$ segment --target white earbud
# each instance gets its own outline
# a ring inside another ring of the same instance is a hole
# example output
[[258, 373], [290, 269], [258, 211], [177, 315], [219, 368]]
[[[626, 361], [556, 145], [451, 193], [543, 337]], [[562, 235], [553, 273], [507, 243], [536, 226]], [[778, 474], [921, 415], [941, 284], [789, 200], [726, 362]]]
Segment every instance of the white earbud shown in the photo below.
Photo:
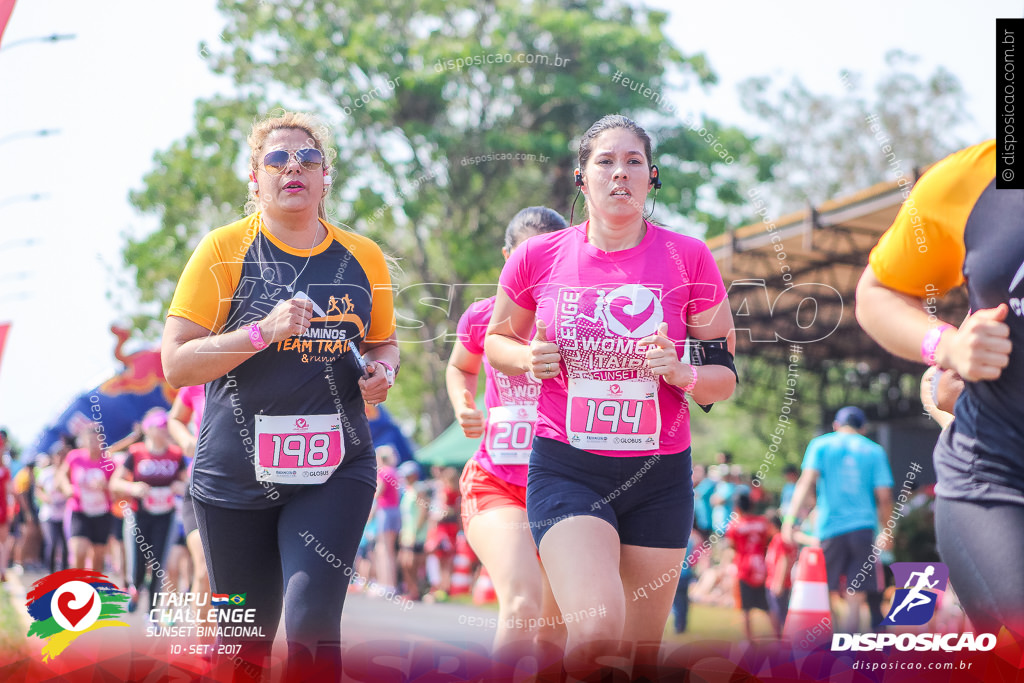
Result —
[[327, 186], [331, 185], [333, 181], [330, 175], [325, 175], [324, 178], [323, 182], [325, 186]]
[[259, 184], [254, 181], [249, 181], [248, 183], [248, 187], [249, 191], [253, 193], [257, 193], [258, 191], [258, 185]]

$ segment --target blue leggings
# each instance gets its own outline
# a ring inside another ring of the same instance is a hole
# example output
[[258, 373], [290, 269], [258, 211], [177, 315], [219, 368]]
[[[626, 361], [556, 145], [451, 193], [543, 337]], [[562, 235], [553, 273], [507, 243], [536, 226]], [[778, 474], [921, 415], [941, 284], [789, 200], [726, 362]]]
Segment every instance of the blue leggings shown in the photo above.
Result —
[[310, 485], [278, 507], [263, 509], [230, 509], [211, 505], [197, 499], [193, 501], [214, 594], [246, 594], [245, 609], [255, 609], [255, 625], [261, 628], [263, 638], [217, 639], [222, 642], [242, 644], [241, 660], [233, 663], [235, 680], [245, 673], [256, 680], [263, 674], [283, 609], [288, 643], [287, 681], [341, 680], [341, 616], [356, 550], [373, 501], [374, 487], [367, 481], [337, 474], [322, 485]]
[[1003, 624], [1019, 638], [1024, 634], [1024, 512], [1024, 506], [1006, 503], [985, 503], [941, 498], [936, 499], [935, 512], [936, 531], [940, 555], [949, 569], [950, 582], [976, 631], [996, 634]]

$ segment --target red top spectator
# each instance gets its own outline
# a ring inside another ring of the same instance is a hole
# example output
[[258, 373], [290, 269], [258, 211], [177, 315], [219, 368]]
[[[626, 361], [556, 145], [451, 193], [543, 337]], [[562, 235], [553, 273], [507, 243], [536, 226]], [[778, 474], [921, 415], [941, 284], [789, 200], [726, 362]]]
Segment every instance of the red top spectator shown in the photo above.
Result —
[[739, 516], [730, 523], [725, 534], [735, 549], [734, 563], [737, 567], [739, 579], [751, 586], [764, 586], [767, 574], [765, 556], [773, 529], [765, 517], [739, 511]]
[[[787, 543], [781, 534], [777, 533], [771, 539], [768, 545], [765, 560], [767, 570], [766, 585], [776, 593], [788, 591], [792, 588], [792, 568], [796, 563], [798, 551], [796, 544]], [[779, 585], [778, 580], [781, 579], [781, 591], [774, 590], [773, 586]]]

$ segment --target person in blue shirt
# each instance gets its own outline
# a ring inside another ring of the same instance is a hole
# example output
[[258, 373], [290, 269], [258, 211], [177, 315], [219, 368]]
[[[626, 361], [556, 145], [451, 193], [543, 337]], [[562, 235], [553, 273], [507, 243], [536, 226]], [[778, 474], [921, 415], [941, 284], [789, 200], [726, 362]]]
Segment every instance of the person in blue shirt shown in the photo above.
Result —
[[799, 476], [799, 470], [794, 464], [790, 463], [784, 467], [783, 472], [786, 482], [782, 487], [779, 506], [780, 514], [784, 514], [788, 508]]
[[712, 506], [710, 500], [715, 488], [716, 483], [710, 478], [704, 465], [694, 464], [692, 469], [694, 486], [694, 505], [695, 527], [705, 536], [710, 533], [711, 527]]
[[715, 485], [710, 501], [712, 505], [712, 526], [714, 533], [723, 534], [729, 522], [732, 512], [732, 499], [737, 487], [730, 473], [729, 466], [721, 463], [713, 468], [716, 474], [712, 474], [712, 479], [720, 478]]
[[889, 544], [889, 537], [879, 534], [875, 539], [875, 529], [885, 529], [891, 511], [893, 480], [885, 449], [863, 435], [867, 417], [859, 407], [847, 406], [838, 411], [833, 424], [834, 431], [811, 440], [807, 448], [798, 480], [781, 530], [787, 542], [792, 542], [795, 518], [814, 486], [817, 500], [817, 533], [824, 554], [829, 590], [835, 595], [839, 593], [840, 577], [846, 576], [847, 588], [843, 593], [847, 608], [843, 626], [846, 633], [858, 633], [861, 608], [866, 602], [866, 593], [881, 590], [880, 583], [884, 578], [874, 549], [885, 550]]

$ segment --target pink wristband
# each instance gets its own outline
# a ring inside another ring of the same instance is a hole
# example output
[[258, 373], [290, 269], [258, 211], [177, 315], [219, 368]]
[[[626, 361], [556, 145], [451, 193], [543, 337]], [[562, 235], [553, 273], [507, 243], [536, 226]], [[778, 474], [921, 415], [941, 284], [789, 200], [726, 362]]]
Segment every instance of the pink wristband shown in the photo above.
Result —
[[263, 340], [260, 328], [258, 323], [253, 323], [247, 326], [250, 340], [254, 348], [258, 351], [267, 348], [268, 344]]
[[698, 376], [697, 366], [693, 365], [690, 365], [692, 376], [691, 380], [688, 385], [682, 387], [683, 393], [690, 393], [694, 387], [697, 382]]
[[923, 339], [921, 346], [921, 355], [924, 362], [930, 366], [936, 365], [935, 355], [942, 335], [946, 330], [953, 327], [948, 324], [943, 324], [935, 328], [930, 329]]

